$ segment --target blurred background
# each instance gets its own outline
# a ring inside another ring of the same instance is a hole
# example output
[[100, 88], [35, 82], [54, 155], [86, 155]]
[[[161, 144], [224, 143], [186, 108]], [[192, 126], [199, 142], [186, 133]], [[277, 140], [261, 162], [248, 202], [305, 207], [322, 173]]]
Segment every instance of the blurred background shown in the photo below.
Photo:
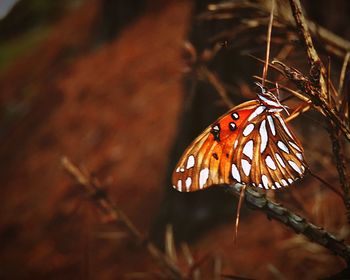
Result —
[[[270, 1], [234, 1], [220, 13], [215, 13], [216, 1], [184, 0], [66, 0], [56, 1], [34, 0], [2, 0], [0, 4], [0, 151], [1, 163], [0, 174], [2, 197], [0, 208], [0, 279], [164, 279], [159, 266], [149, 255], [143, 245], [132, 241], [121, 227], [104, 222], [101, 214], [84, 191], [61, 167], [61, 157], [66, 156], [100, 181], [112, 201], [128, 216], [138, 229], [161, 249], [165, 247], [167, 236], [174, 240], [178, 267], [185, 272], [191, 269], [191, 262], [197, 264], [193, 279], [213, 279], [220, 274], [258, 279], [316, 279], [332, 275], [346, 268], [343, 260], [277, 222], [268, 220], [264, 214], [243, 207], [237, 245], [233, 240], [236, 199], [222, 186], [195, 193], [179, 193], [171, 188], [170, 173], [184, 149], [203, 129], [228, 109], [227, 100], [235, 104], [254, 98], [254, 75], [262, 75], [262, 64], [246, 54], [264, 58]], [[341, 239], [349, 240], [349, 230], [342, 202], [334, 193], [310, 176], [288, 190], [267, 194]], [[338, 176], [333, 162], [329, 137], [320, 124], [324, 121], [316, 112], [308, 112], [291, 123], [303, 143], [310, 168], [328, 182], [339, 188]], [[288, 2], [279, 0], [278, 15], [272, 36], [271, 55], [307, 73], [308, 67], [306, 56], [293, 30]], [[346, 40], [350, 40], [350, 2], [344, 1], [305, 1], [303, 5], [309, 18]], [[332, 46], [316, 37], [316, 45], [325, 61], [330, 57], [333, 81], [337, 84], [345, 53], [344, 46]], [[269, 79], [283, 82], [283, 78], [270, 70]], [[287, 103], [292, 108], [298, 105], [298, 99]], [[349, 95], [348, 78], [343, 89]]]

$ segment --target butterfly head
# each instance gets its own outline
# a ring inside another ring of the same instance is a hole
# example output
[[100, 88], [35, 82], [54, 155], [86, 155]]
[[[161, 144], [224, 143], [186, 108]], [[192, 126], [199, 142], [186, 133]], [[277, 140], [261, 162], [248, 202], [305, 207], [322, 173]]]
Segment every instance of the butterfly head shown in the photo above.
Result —
[[279, 112], [284, 110], [289, 116], [289, 113], [287, 109], [288, 107], [281, 104], [278, 98], [270, 91], [260, 83], [259, 82], [255, 82], [255, 84], [259, 87], [261, 91], [257, 93], [258, 98], [260, 102], [261, 103], [268, 108], [268, 111], [273, 112]]

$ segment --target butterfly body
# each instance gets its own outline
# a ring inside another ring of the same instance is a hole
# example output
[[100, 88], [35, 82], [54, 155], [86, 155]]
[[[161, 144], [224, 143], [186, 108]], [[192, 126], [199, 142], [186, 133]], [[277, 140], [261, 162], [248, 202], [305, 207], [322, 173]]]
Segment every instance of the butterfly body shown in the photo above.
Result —
[[286, 109], [273, 94], [262, 87], [257, 100], [245, 102], [235, 107], [217, 120], [200, 134], [186, 150], [177, 165], [172, 177], [173, 187], [180, 191], [196, 191], [212, 185], [238, 183], [266, 189], [275, 189], [288, 186], [304, 176], [307, 166], [304, 160], [303, 150], [298, 140], [284, 122], [281, 112]]

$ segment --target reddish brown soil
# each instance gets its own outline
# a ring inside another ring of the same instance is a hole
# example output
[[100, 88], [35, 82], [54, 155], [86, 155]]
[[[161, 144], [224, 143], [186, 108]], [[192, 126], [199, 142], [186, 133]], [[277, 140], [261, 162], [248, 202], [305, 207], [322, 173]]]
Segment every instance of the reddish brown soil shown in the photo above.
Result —
[[[54, 278], [61, 276], [76, 277], [84, 273], [84, 257], [87, 253], [86, 240], [87, 231], [85, 219], [87, 209], [96, 210], [88, 203], [82, 203], [82, 197], [60, 166], [60, 159], [64, 154], [94, 173], [108, 188], [108, 192], [144, 233], [148, 230], [162, 195], [160, 187], [164, 176], [180, 105], [181, 93], [181, 72], [182, 66], [180, 51], [189, 17], [190, 5], [184, 2], [169, 4], [142, 17], [122, 31], [116, 40], [90, 51], [86, 48], [99, 7], [97, 2], [91, 2], [65, 18], [55, 26], [51, 36], [39, 48], [20, 60], [1, 81], [3, 103], [21, 100], [23, 90], [31, 90], [33, 95], [28, 102], [29, 109], [25, 116], [14, 120], [1, 144], [2, 162], [2, 188], [5, 199], [1, 205], [1, 253], [2, 273], [5, 277], [12, 275], [17, 277], [47, 275]], [[98, 278], [109, 278], [107, 274], [121, 275], [125, 272], [143, 271], [147, 265], [136, 248], [119, 248], [119, 243], [108, 240], [108, 247], [115, 247], [111, 251], [118, 256], [108, 261], [110, 266]], [[75, 49], [79, 51], [72, 61], [61, 61], [62, 51]], [[95, 216], [87, 222], [94, 225], [99, 219]], [[102, 258], [104, 250], [96, 250], [102, 254]], [[97, 254], [94, 248], [92, 255]]]

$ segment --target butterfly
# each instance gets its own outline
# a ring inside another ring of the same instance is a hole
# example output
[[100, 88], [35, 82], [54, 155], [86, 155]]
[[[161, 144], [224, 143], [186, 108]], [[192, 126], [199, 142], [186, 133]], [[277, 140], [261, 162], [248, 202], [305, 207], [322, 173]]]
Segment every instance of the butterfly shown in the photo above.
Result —
[[215, 121], [212, 125], [206, 128], [187, 148], [180, 159], [173, 173], [172, 178], [173, 187], [179, 191], [188, 192], [200, 190], [218, 184], [229, 184], [238, 183], [264, 189], [278, 189], [289, 186], [303, 177], [308, 169], [307, 164], [304, 159], [304, 152], [301, 144], [284, 120], [282, 110], [287, 112], [287, 107], [281, 104], [277, 97], [260, 83], [256, 83], [259, 88], [257, 99], [245, 102], [235, 107]]

